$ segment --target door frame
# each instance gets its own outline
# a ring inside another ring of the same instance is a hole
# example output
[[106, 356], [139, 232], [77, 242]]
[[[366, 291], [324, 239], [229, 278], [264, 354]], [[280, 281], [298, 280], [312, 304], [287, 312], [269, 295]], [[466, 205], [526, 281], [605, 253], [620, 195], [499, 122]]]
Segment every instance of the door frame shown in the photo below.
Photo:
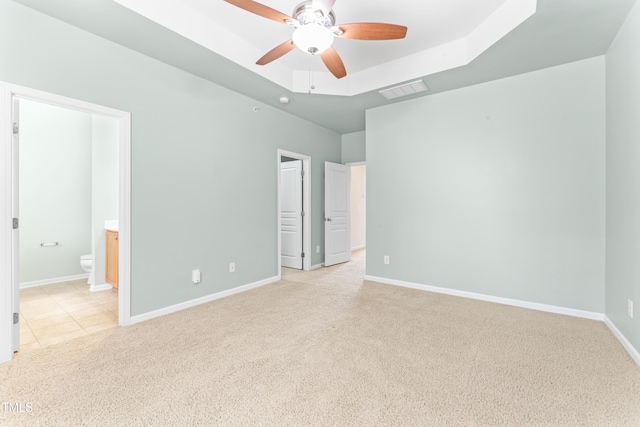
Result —
[[303, 251], [306, 255], [303, 259], [303, 271], [311, 271], [311, 259], [312, 255], [311, 248], [311, 174], [311, 157], [309, 156], [280, 149], [277, 149], [277, 203], [276, 207], [277, 211], [277, 276], [280, 281], [281, 277], [281, 270], [282, 266], [281, 257], [281, 222], [280, 213], [281, 191], [281, 179], [280, 175], [281, 161], [282, 156], [293, 158], [298, 160], [302, 160], [304, 175], [304, 179], [302, 188], [303, 198], [303, 210], [305, 214], [303, 220]]
[[[304, 217], [301, 212], [304, 212], [303, 202], [302, 187], [304, 181], [303, 166], [303, 160], [291, 159], [285, 162], [282, 160], [280, 176], [282, 189], [291, 185], [293, 185], [292, 192], [287, 190], [281, 193], [281, 204], [280, 208], [281, 228], [281, 266], [302, 270], [304, 258], [302, 254], [304, 251], [303, 245]], [[289, 246], [285, 257], [284, 248], [285, 236], [291, 234], [291, 226], [293, 225], [294, 240], [288, 242], [294, 246]], [[289, 207], [293, 206], [293, 211], [289, 211], [285, 214], [282, 204], [288, 201], [290, 202]], [[288, 230], [285, 234], [285, 225]], [[294, 200], [285, 200], [290, 198]]]
[[13, 129], [12, 124], [13, 102], [14, 98], [29, 100], [98, 115], [107, 116], [118, 120], [119, 128], [119, 286], [118, 308], [119, 316], [118, 322], [121, 327], [131, 324], [130, 254], [131, 236], [131, 115], [127, 112], [22, 86], [0, 81], [0, 203], [0, 292], [0, 363], [9, 362], [13, 356], [12, 340], [13, 332], [13, 325], [12, 321], [14, 289], [19, 289], [19, 283], [14, 283], [12, 270], [14, 262], [20, 253], [14, 253], [12, 242], [12, 213], [13, 163], [12, 143]]
[[[365, 166], [367, 165], [366, 161], [356, 161], [358, 162], [353, 162], [345, 163], [345, 165], [352, 167], [352, 169], [356, 166]], [[365, 230], [365, 247], [363, 248], [366, 248], [366, 227]], [[361, 248], [359, 249], [364, 249], [362, 248]], [[354, 250], [359, 250], [357, 249], [356, 249]], [[366, 213], [365, 216], [366, 218]]]

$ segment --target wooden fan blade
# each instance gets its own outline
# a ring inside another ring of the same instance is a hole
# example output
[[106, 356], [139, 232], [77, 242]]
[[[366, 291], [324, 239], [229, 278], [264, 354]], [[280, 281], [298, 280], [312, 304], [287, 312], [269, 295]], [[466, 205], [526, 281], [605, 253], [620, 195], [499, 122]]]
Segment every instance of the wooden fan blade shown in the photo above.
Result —
[[291, 17], [269, 7], [257, 2], [250, 0], [223, 0], [228, 3], [252, 13], [278, 22], [286, 24], [288, 20], [294, 20]]
[[279, 45], [267, 53], [256, 62], [257, 65], [265, 65], [281, 57], [286, 54], [292, 50], [296, 47], [292, 40], [289, 40]]
[[344, 33], [340, 35], [340, 37], [349, 39], [370, 40], [384, 40], [401, 39], [406, 37], [407, 27], [393, 24], [377, 23], [353, 23], [339, 25], [339, 27]]
[[322, 60], [325, 65], [334, 76], [339, 79], [346, 76], [347, 74], [345, 67], [340, 57], [336, 51], [331, 47], [320, 54]]
[[331, 10], [336, 1], [337, 0], [313, 0], [312, 3], [312, 10], [314, 11], [321, 10], [324, 16], [325, 15], [326, 16]]

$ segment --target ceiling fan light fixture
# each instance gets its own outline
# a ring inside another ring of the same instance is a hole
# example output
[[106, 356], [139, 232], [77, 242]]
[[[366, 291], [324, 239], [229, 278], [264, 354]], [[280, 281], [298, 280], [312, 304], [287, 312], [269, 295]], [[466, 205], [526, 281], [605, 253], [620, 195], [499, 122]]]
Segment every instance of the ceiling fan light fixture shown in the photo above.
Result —
[[305, 52], [313, 55], [322, 53], [332, 45], [334, 39], [334, 35], [328, 28], [314, 23], [310, 23], [302, 26], [294, 30], [292, 38], [294, 44], [300, 49]]

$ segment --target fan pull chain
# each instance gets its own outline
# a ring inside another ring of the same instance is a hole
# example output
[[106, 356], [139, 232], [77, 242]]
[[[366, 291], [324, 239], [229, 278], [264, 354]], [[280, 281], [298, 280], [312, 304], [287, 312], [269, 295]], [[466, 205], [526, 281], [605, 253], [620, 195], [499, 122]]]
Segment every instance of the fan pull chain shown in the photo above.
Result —
[[312, 70], [312, 66], [313, 56], [315, 55], [311, 55], [309, 62], [309, 92], [307, 93], [311, 94], [312, 90], [315, 90], [315, 84]]

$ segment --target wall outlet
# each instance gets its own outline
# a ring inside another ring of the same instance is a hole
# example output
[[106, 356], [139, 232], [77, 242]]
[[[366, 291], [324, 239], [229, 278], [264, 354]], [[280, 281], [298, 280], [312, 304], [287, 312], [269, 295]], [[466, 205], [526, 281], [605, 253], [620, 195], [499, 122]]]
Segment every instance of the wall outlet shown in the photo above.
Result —
[[201, 279], [201, 273], [199, 269], [194, 269], [196, 270], [192, 270], [192, 282], [195, 284], [200, 283]]
[[631, 318], [633, 318], [633, 301], [629, 299], [628, 300], [628, 316]]
[[384, 258], [384, 263], [385, 265], [389, 265], [390, 263], [390, 257], [385, 255]]
[[229, 265], [229, 271], [230, 273], [234, 273], [236, 270], [235, 262], [231, 262]]
[[320, 246], [318, 246], [320, 245], [316, 246], [316, 253], [320, 253]]

